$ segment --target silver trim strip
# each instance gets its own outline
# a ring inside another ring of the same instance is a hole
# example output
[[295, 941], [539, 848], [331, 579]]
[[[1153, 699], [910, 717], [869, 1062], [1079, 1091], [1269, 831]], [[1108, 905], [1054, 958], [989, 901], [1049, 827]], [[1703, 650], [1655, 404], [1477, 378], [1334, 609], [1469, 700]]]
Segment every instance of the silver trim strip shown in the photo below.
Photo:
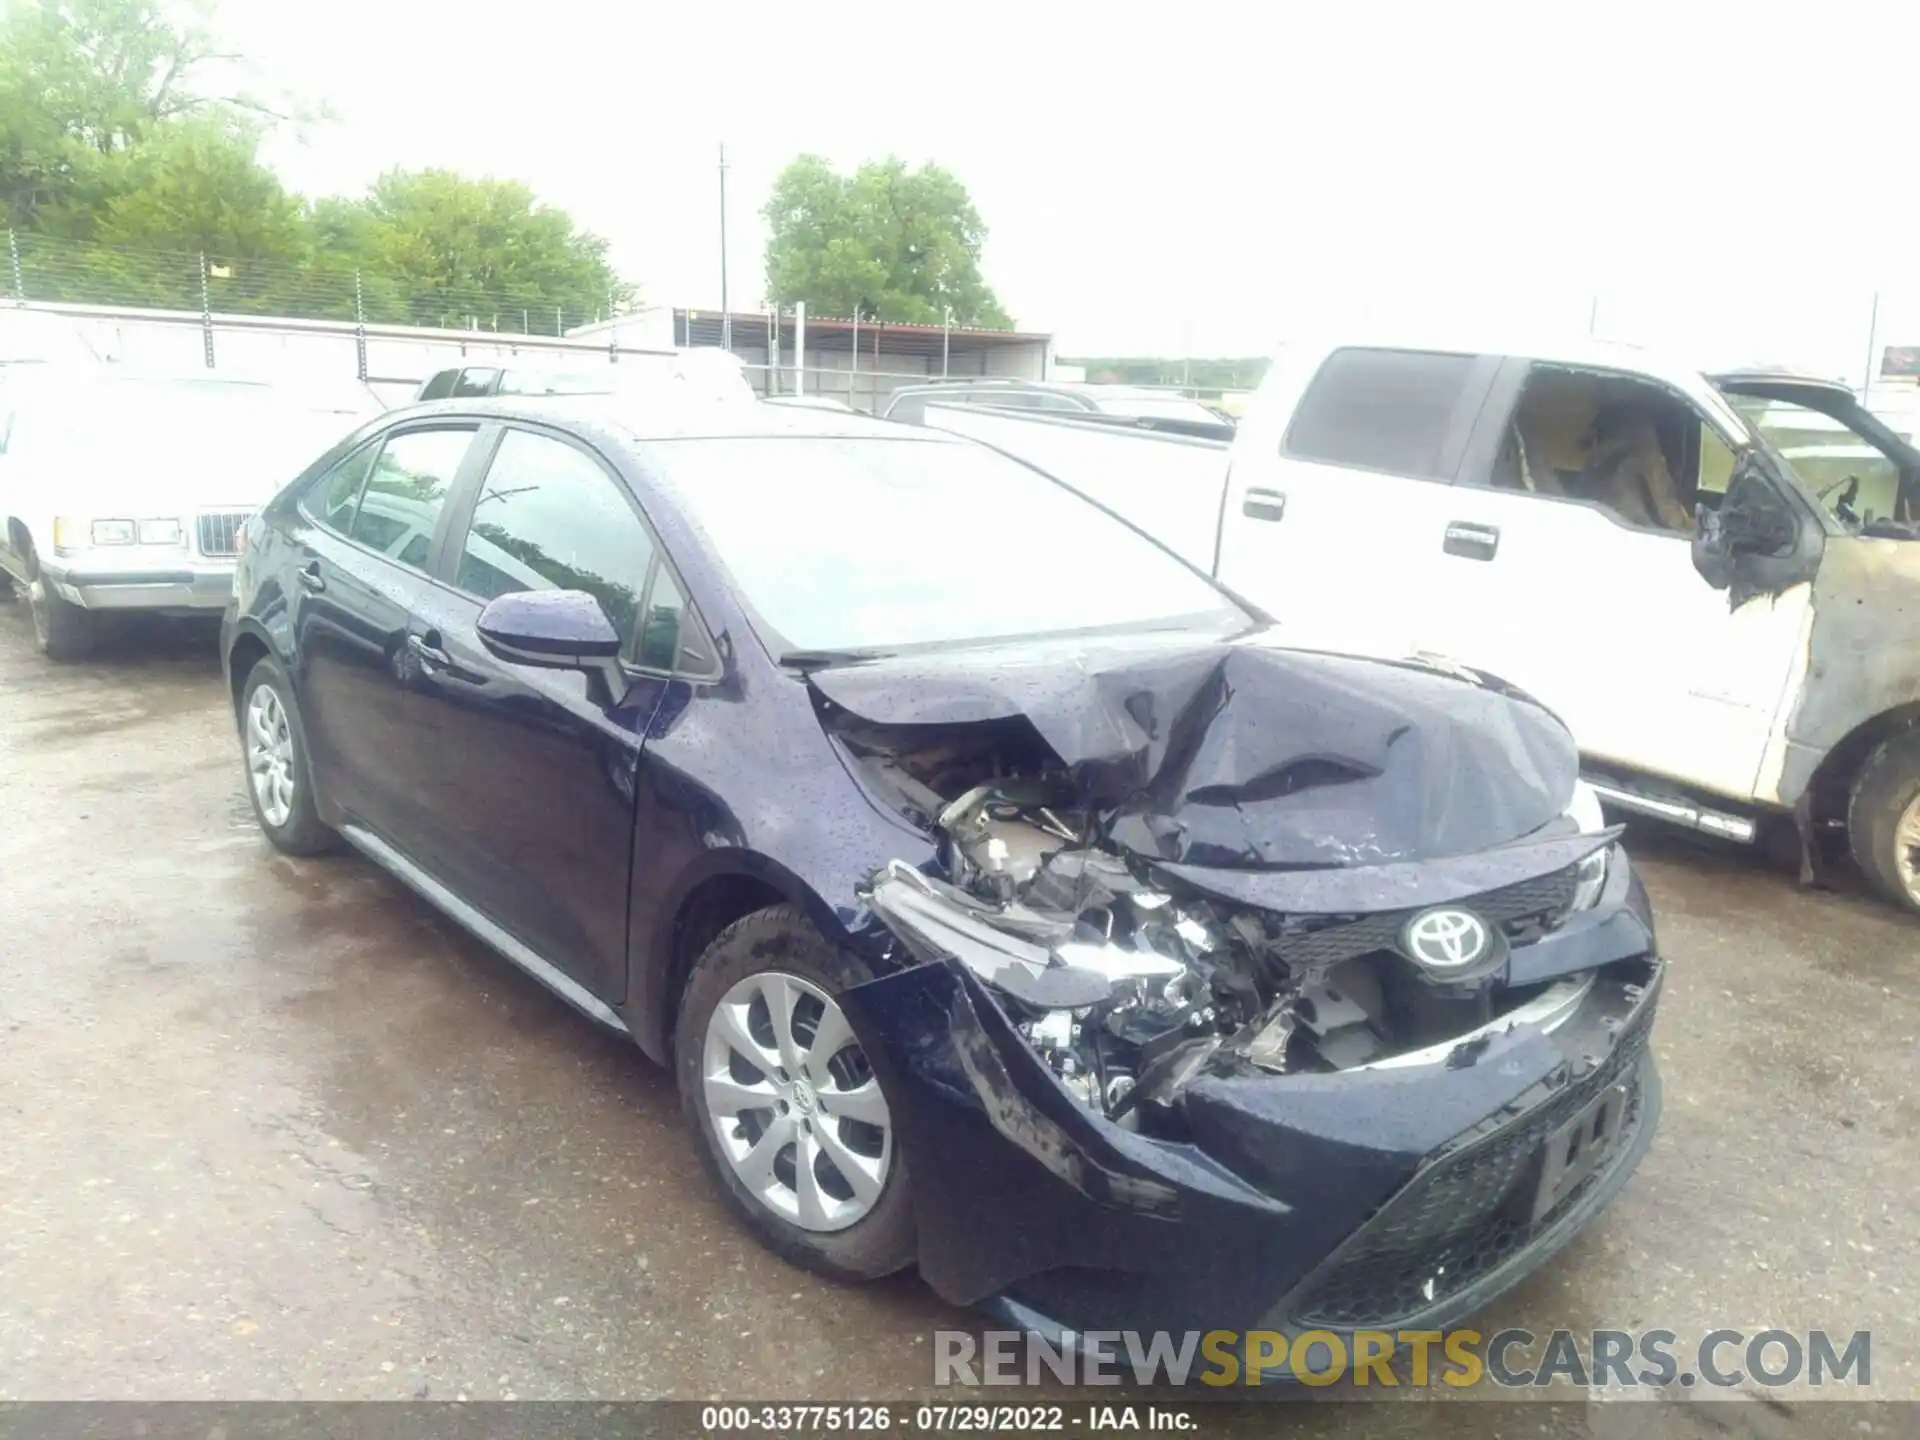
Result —
[[1551, 1033], [1566, 1023], [1582, 1004], [1593, 986], [1597, 972], [1590, 970], [1555, 982], [1532, 1000], [1482, 1026], [1431, 1046], [1347, 1068], [1351, 1070], [1386, 1070], [1441, 1063], [1462, 1045], [1483, 1037], [1504, 1033], [1517, 1025], [1534, 1025], [1544, 1033]]
[[362, 828], [349, 824], [341, 827], [340, 834], [367, 857], [438, 908], [478, 938], [590, 1018], [624, 1035], [631, 1032], [618, 1014], [562, 972], [421, 870], [382, 840]]
[[1743, 843], [1752, 843], [1757, 833], [1757, 826], [1753, 820], [1705, 808], [1689, 802], [1656, 798], [1590, 779], [1585, 781], [1603, 801], [1623, 809], [1660, 818], [1689, 828], [1718, 835]]

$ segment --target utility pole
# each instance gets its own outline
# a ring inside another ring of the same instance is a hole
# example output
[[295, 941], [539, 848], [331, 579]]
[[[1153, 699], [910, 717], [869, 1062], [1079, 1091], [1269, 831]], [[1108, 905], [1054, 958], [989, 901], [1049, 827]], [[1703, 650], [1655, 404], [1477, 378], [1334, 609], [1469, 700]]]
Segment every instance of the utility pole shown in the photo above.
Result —
[[720, 256], [721, 344], [724, 350], [731, 352], [731, 331], [728, 289], [727, 225], [726, 214], [726, 178], [728, 169], [723, 141], [719, 147], [719, 200]]
[[945, 306], [943, 310], [943, 318], [942, 379], [947, 378], [949, 373], [950, 345], [950, 333], [952, 322], [952, 306]]

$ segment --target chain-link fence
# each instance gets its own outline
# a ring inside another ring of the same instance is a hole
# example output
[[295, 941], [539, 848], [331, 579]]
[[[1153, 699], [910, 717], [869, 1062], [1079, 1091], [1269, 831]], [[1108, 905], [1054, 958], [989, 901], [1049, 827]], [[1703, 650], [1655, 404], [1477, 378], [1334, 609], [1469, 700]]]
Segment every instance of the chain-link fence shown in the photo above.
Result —
[[8, 231], [9, 297], [17, 301], [123, 306], [499, 332], [554, 337], [615, 313], [618, 295], [553, 294], [525, 282], [487, 286], [399, 277], [323, 251], [301, 260], [224, 258], [200, 252], [120, 248], [24, 232]]
[[[10, 310], [54, 311], [100, 357], [167, 367], [194, 365], [332, 380], [352, 377], [370, 384], [390, 403], [408, 398], [428, 377], [454, 366], [522, 365], [577, 370], [684, 347], [711, 347], [727, 339], [751, 386], [765, 397], [798, 397], [883, 414], [897, 388], [931, 380], [1081, 378], [1085, 367], [1054, 362], [1047, 337], [914, 326], [873, 325], [847, 318], [736, 311], [731, 324], [712, 312], [622, 306], [618, 295], [553, 297], [524, 288], [442, 284], [383, 273], [323, 252], [301, 261], [222, 259], [198, 252], [111, 247], [21, 231], [7, 231], [3, 283]], [[1093, 378], [1217, 405], [1238, 402], [1227, 383], [1173, 383], [1164, 366], [1139, 371], [1102, 363]]]

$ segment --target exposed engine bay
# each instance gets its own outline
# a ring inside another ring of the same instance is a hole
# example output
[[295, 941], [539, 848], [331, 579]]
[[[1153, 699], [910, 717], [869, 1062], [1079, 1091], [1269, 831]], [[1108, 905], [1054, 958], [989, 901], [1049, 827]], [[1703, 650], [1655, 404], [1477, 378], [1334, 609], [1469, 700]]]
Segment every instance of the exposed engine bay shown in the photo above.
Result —
[[[1282, 757], [1286, 775], [1275, 781], [1271, 754], [1231, 745], [1232, 762], [1257, 768], [1242, 780], [1199, 772], [1205, 746], [1176, 740], [1118, 782], [1112, 757], [1062, 756], [1041, 715], [999, 714], [948, 724], [872, 720], [822, 696], [822, 718], [875, 798], [936, 838], [937, 874], [896, 860], [872, 877], [867, 903], [916, 960], [958, 959], [991, 986], [1014, 1024], [1071, 1094], [1112, 1121], [1158, 1133], [1177, 1132], [1179, 1091], [1200, 1073], [1310, 1074], [1399, 1065], [1468, 1063], [1485, 1037], [1523, 1020], [1551, 1029], [1573, 1013], [1595, 980], [1592, 970], [1529, 986], [1506, 983], [1510, 951], [1594, 904], [1605, 881], [1612, 836], [1599, 833], [1598, 810], [1574, 817], [1535, 805], [1527, 835], [1566, 835], [1550, 870], [1484, 889], [1456, 909], [1387, 902], [1357, 911], [1275, 909], [1222, 893], [1315, 868], [1287, 864], [1220, 869], [1209, 884], [1193, 866], [1168, 862], [1192, 851], [1191, 841], [1225, 809], [1236, 825], [1260, 802], [1292, 802], [1305, 830], [1324, 817], [1329, 792], [1351, 804], [1356, 772], [1377, 779], [1390, 768], [1367, 754], [1365, 726], [1342, 749]], [[1391, 871], [1421, 857], [1411, 841], [1366, 857]], [[1203, 701], [1209, 732], [1244, 685]], [[1424, 964], [1408, 927], [1426, 921]], [[1458, 763], [1464, 746], [1447, 744], [1442, 757]], [[1170, 785], [1172, 760], [1186, 768]]]

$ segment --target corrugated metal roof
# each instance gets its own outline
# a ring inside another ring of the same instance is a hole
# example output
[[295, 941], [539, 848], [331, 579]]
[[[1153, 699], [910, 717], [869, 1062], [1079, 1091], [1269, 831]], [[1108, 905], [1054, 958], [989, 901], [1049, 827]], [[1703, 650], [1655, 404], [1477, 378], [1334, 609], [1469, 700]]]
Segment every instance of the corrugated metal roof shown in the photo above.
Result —
[[[870, 355], [876, 338], [883, 354], [939, 355], [943, 344], [953, 353], [969, 353], [1006, 347], [1051, 344], [1051, 335], [1037, 332], [1007, 331], [861, 320], [857, 326], [851, 318], [809, 316], [806, 321], [808, 345], [827, 343], [831, 348], [846, 349], [857, 332], [862, 353]], [[719, 310], [674, 309], [674, 335], [677, 343], [696, 345], [718, 344], [724, 315]], [[731, 329], [736, 343], [764, 348], [767, 342], [768, 318], [764, 312], [731, 312]], [[790, 348], [794, 332], [792, 315], [782, 315], [778, 324], [783, 346]]]

